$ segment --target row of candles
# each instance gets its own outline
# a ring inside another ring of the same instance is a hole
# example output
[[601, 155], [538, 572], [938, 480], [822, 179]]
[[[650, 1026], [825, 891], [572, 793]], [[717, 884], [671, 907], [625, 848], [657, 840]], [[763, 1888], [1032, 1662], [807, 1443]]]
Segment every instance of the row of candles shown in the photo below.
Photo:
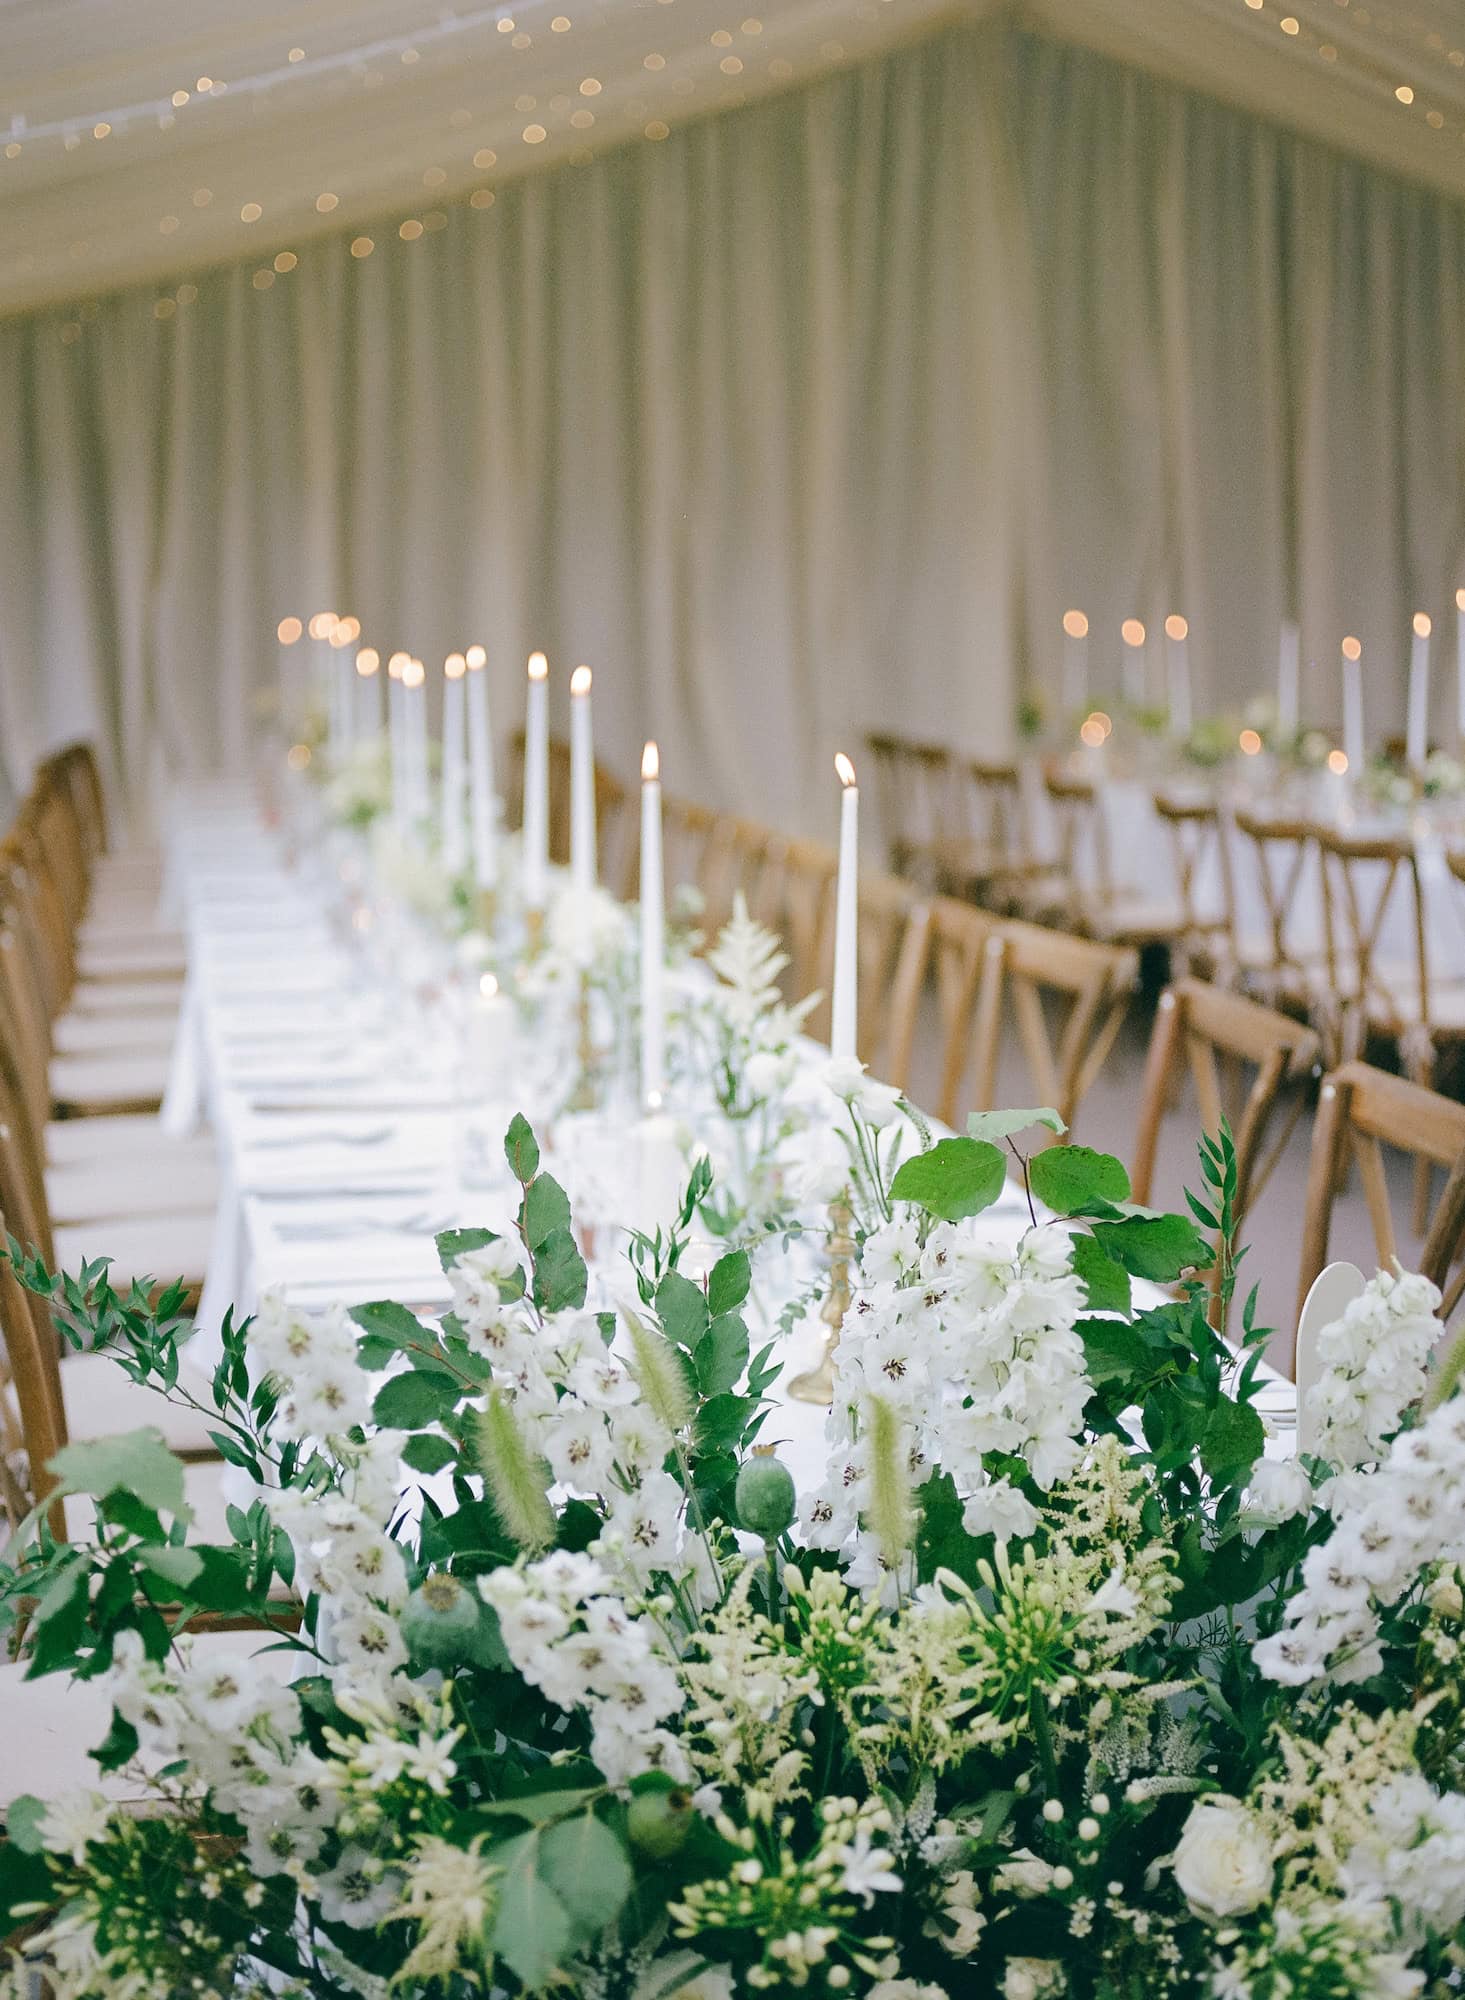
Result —
[[[359, 734], [378, 734], [383, 720], [379, 686], [386, 683], [394, 817], [409, 836], [430, 817], [430, 786], [426, 742], [425, 667], [406, 652], [391, 655], [383, 678], [378, 650], [363, 646], [348, 663], [345, 652], [361, 634], [357, 621], [319, 612], [305, 625], [290, 617], [277, 628], [282, 647], [295, 644], [305, 632], [334, 655], [328, 710], [331, 750], [344, 755]], [[441, 850], [445, 866], [457, 875], [470, 866], [475, 889], [491, 893], [498, 887], [497, 811], [485, 648], [474, 645], [444, 660], [440, 795]], [[641, 1090], [648, 1106], [660, 1107], [666, 1076], [665, 907], [662, 791], [658, 745], [646, 742], [641, 765], [640, 926]], [[858, 791], [853, 764], [842, 751], [834, 760], [841, 788], [831, 1029], [831, 1054], [853, 1060], [857, 1041]], [[536, 651], [527, 662], [523, 784], [522, 897], [526, 912], [542, 915], [547, 897], [549, 804], [548, 661]], [[592, 925], [588, 903], [598, 876], [591, 668], [581, 664], [570, 676], [571, 885], [580, 903], [579, 938], [588, 965]], [[353, 699], [360, 687], [369, 699]]]
[[[1412, 619], [1406, 721], [1406, 761], [1411, 769], [1421, 769], [1427, 758], [1431, 684], [1432, 619], [1420, 611]], [[1187, 619], [1174, 613], [1164, 620], [1167, 703], [1172, 734], [1188, 738], [1193, 722]], [[1366, 754], [1361, 641], [1350, 634], [1340, 644], [1344, 751], [1351, 770], [1362, 771]], [[1080, 609], [1070, 609], [1063, 614], [1063, 681], [1065, 704], [1076, 713], [1086, 710], [1089, 700], [1089, 619]], [[1299, 728], [1301, 647], [1300, 627], [1293, 621], [1284, 621], [1280, 631], [1276, 701], [1279, 732], [1284, 738], [1294, 736]], [[1123, 694], [1136, 705], [1142, 704], [1146, 694], [1146, 629], [1139, 619], [1126, 619], [1121, 626]], [[1459, 734], [1465, 739], [1465, 590], [1457, 591], [1457, 714]]]

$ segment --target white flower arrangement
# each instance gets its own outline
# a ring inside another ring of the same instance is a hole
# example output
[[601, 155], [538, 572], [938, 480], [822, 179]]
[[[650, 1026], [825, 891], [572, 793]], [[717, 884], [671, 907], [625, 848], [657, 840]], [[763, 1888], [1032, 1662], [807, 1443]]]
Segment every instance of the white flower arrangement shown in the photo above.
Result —
[[[182, 1469], [154, 1432], [66, 1448], [50, 1468], [60, 1490], [95, 1496], [98, 1538], [57, 1544], [38, 1508], [0, 1579], [32, 1670], [100, 1677], [114, 1711], [97, 1782], [75, 1796], [15, 1801], [0, 1855], [0, 1901], [16, 1937], [0, 1996], [21, 2000], [40, 1971], [57, 2000], [265, 1994], [419, 2000], [559, 1992], [580, 2000], [732, 2000], [783, 1992], [875, 2000], [1149, 2000], [1373, 2000], [1455, 1990], [1465, 1915], [1465, 1397], [1417, 1374], [1432, 1294], [1396, 1274], [1327, 1343], [1340, 1383], [1333, 1448], [1369, 1454], [1322, 1485], [1269, 1473], [1252, 1393], [1263, 1334], [1245, 1310], [1241, 1367], [1211, 1329], [1206, 1244], [1191, 1221], [1134, 1208], [1119, 1162], [1066, 1145], [1020, 1159], [1023, 1183], [1056, 1216], [999, 1241], [983, 1223], [1023, 1112], [866, 1172], [880, 1196], [837, 1355], [828, 1480], [801, 1505], [789, 1472], [759, 1446], [778, 1365], [751, 1337], [750, 1256], [731, 1248], [699, 1283], [683, 1273], [687, 1221], [634, 1252], [615, 1308], [592, 1312], [568, 1203], [519, 1118], [504, 1145], [522, 1195], [512, 1235], [461, 1229], [438, 1238], [453, 1309], [433, 1324], [390, 1302], [309, 1315], [270, 1297], [252, 1324], [228, 1328], [212, 1388], [216, 1432], [250, 1494], [218, 1547], [190, 1541]], [[102, 1340], [133, 1375], [181, 1396], [173, 1300], [113, 1293], [99, 1269], [59, 1279], [11, 1245], [16, 1271], [75, 1337]], [[1207, 1190], [1234, 1277], [1234, 1160], [1223, 1138], [1203, 1151]], [[840, 1089], [868, 1150], [895, 1104], [850, 1073]], [[190, 1635], [206, 1612], [255, 1624], [219, 1649]], [[1136, 1310], [1129, 1281], [1140, 1272], [1178, 1287], [1162, 1305]], [[1407, 1352], [1378, 1383], [1372, 1347], [1405, 1327]], [[107, 1796], [119, 1773], [140, 1812]]]

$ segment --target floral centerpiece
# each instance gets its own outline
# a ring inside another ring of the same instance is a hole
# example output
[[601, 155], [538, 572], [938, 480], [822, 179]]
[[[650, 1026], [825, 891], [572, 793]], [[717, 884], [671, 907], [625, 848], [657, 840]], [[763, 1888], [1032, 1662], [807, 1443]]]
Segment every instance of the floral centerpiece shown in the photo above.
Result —
[[[1265, 1333], [1244, 1299], [1238, 1352], [1212, 1330], [1237, 1288], [1234, 1157], [1226, 1135], [1202, 1147], [1203, 1187], [1188, 1218], [1135, 1208], [1119, 1161], [1069, 1144], [1022, 1156], [1016, 1137], [1045, 1113], [1015, 1112], [903, 1159], [859, 1229], [857, 1280], [836, 1358], [826, 1478], [803, 1495], [776, 1454], [778, 1360], [752, 1333], [749, 1258], [733, 1249], [698, 1283], [682, 1270], [696, 1184], [671, 1235], [637, 1242], [613, 1308], [592, 1312], [568, 1203], [520, 1119], [505, 1144], [522, 1195], [512, 1235], [462, 1229], [438, 1238], [454, 1309], [434, 1324], [391, 1302], [309, 1316], [269, 1300], [251, 1324], [227, 1325], [210, 1392], [217, 1444], [241, 1481], [225, 1546], [191, 1542], [182, 1467], [153, 1432], [67, 1447], [0, 1583], [28, 1669], [100, 1682], [113, 1709], [93, 1792], [12, 1803], [0, 1871], [14, 1997], [39, 1963], [57, 2000], [241, 1994], [461, 1996], [556, 1991], [590, 2000], [715, 2000], [787, 1990], [868, 2000], [1134, 2000], [1153, 1995], [1359, 2000], [1458, 1990], [1465, 1916], [1465, 1755], [1462, 1744], [1465, 1397], [1425, 1366], [1439, 1297], [1422, 1279], [1385, 1274], [1326, 1338], [1304, 1457], [1272, 1457], [1256, 1401]], [[103, 1343], [131, 1376], [189, 1398], [174, 1295], [115, 1294], [99, 1266], [56, 1277], [12, 1243], [14, 1264], [72, 1339]], [[1018, 1239], [985, 1216], [1015, 1163], [1033, 1206]], [[53, 1507], [63, 1494], [92, 1496], [90, 1537], [57, 1541]], [[197, 1634], [206, 1615], [254, 1623], [255, 1633]]]

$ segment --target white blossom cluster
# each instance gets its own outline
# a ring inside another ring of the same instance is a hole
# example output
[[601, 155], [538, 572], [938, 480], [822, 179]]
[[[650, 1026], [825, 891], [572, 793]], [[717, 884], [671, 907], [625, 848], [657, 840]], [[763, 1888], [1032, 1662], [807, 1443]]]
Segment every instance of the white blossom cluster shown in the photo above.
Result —
[[1081, 1456], [1082, 1413], [1091, 1392], [1077, 1321], [1084, 1308], [1083, 1286], [1071, 1269], [1069, 1240], [1060, 1227], [1034, 1226], [1014, 1246], [993, 1242], [969, 1223], [937, 1223], [923, 1240], [916, 1220], [900, 1217], [867, 1237], [861, 1258], [864, 1282], [845, 1317], [835, 1358], [836, 1390], [826, 1433], [831, 1447], [829, 1476], [804, 1505], [804, 1528], [813, 1546], [845, 1552], [852, 1559], [851, 1580], [874, 1581], [879, 1563], [869, 1527], [872, 1473], [868, 1411], [875, 1397], [895, 1412], [909, 1446], [910, 1476], [917, 1484], [938, 1465], [951, 1475], [964, 1502], [963, 1523], [970, 1533], [1026, 1537], [1037, 1527], [1038, 1512], [1010, 1480], [988, 1476], [983, 1455], [997, 1452], [1025, 1458], [1033, 1480], [1045, 1490], [1072, 1471]]
[[620, 1785], [642, 1772], [657, 1767], [685, 1780], [691, 1771], [680, 1741], [662, 1724], [682, 1706], [685, 1694], [673, 1664], [663, 1655], [652, 1620], [631, 1613], [606, 1570], [589, 1555], [558, 1551], [521, 1567], [500, 1567], [480, 1579], [481, 1594], [497, 1615], [505, 1648], [520, 1675], [561, 1709], [583, 1709], [592, 1720], [592, 1759], [611, 1785]]
[[1306, 1392], [1304, 1414], [1310, 1448], [1330, 1465], [1342, 1469], [1379, 1461], [1405, 1414], [1424, 1394], [1428, 1356], [1443, 1331], [1435, 1315], [1442, 1299], [1438, 1290], [1425, 1276], [1397, 1271], [1378, 1273], [1337, 1319], [1320, 1332], [1316, 1346], [1321, 1370]]
[[1343, 1682], [1362, 1681], [1381, 1669], [1383, 1657], [1378, 1635], [1379, 1610], [1398, 1601], [1439, 1562], [1457, 1560], [1465, 1541], [1465, 1394], [1456, 1394], [1429, 1414], [1417, 1427], [1398, 1435], [1378, 1469], [1344, 1474], [1331, 1482], [1328, 1498], [1337, 1521], [1327, 1540], [1310, 1550], [1303, 1562], [1303, 1587], [1288, 1603], [1284, 1625], [1253, 1648], [1258, 1667], [1271, 1679], [1299, 1687], [1326, 1675]]
[[314, 1314], [288, 1305], [277, 1291], [264, 1294], [248, 1335], [249, 1354], [259, 1375], [273, 1377], [280, 1386], [280, 1399], [273, 1426], [277, 1435], [294, 1440], [329, 1439], [371, 1422], [371, 1383], [358, 1361], [359, 1330], [342, 1306]]

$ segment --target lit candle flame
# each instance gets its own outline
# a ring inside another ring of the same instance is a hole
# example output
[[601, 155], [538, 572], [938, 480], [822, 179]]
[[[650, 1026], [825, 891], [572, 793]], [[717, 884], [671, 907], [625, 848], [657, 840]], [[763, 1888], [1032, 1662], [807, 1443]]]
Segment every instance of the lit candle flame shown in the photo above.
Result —
[[1121, 626], [1121, 638], [1126, 645], [1136, 649], [1145, 643], [1145, 627], [1141, 621], [1132, 618], [1124, 620]]
[[1176, 642], [1185, 640], [1188, 636], [1188, 622], [1182, 615], [1173, 614], [1165, 619], [1165, 631], [1168, 637]]
[[[294, 645], [300, 638], [304, 629], [300, 618], [291, 616], [282, 619], [277, 627], [277, 640], [283, 646]], [[1460, 594], [1465, 598], [1465, 593]]]
[[659, 777], [659, 750], [655, 741], [648, 741], [644, 747], [641, 768], [642, 779], [646, 782], [656, 781]]
[[1419, 611], [1413, 616], [1412, 624], [1415, 635], [1422, 638], [1430, 636], [1432, 629], [1432, 622], [1428, 614]]
[[1260, 753], [1263, 746], [1262, 739], [1258, 732], [1250, 728], [1241, 730], [1238, 740], [1239, 747], [1244, 755], [1253, 756]]
[[423, 685], [425, 678], [425, 667], [420, 659], [410, 658], [402, 670], [401, 678], [405, 687], [414, 689]]
[[318, 640], [328, 639], [336, 623], [336, 616], [333, 612], [325, 611], [316, 613], [310, 618], [308, 628], [311, 637]]
[[531, 681], [542, 681], [546, 679], [548, 672], [548, 662], [544, 653], [537, 651], [529, 656], [527, 667], [528, 676]]
[[346, 635], [343, 643], [353, 643], [361, 636], [361, 625], [359, 620], [352, 615], [336, 621], [336, 629]]
[[499, 983], [495, 975], [491, 972], [484, 972], [481, 976], [479, 982], [479, 993], [483, 998], [488, 999], [494, 998], [499, 992]]
[[1062, 623], [1064, 632], [1069, 636], [1077, 638], [1087, 636], [1089, 629], [1089, 622], [1087, 617], [1080, 609], [1068, 609], [1063, 615]]
[[575, 668], [570, 680], [570, 692], [573, 697], [587, 696], [592, 686], [592, 672], [589, 666], [583, 664]]
[[392, 654], [388, 661], [388, 673], [390, 678], [399, 680], [404, 678], [405, 671], [410, 662], [411, 656], [404, 651], [397, 651]]
[[1362, 644], [1355, 636], [1347, 636], [1342, 640], [1341, 651], [1344, 658], [1353, 661], [1361, 660]]
[[380, 665], [380, 655], [376, 649], [369, 647], [362, 649], [357, 653], [355, 662], [357, 674], [364, 678], [368, 678], [376, 674]]
[[447, 678], [454, 681], [463, 678], [467, 670], [467, 663], [463, 654], [454, 652], [447, 656], [444, 665], [444, 671]]
[[1327, 766], [1330, 772], [1338, 776], [1346, 775], [1349, 765], [1349, 761], [1345, 752], [1340, 749], [1334, 749], [1327, 754]]
[[465, 655], [466, 668], [470, 671], [478, 671], [486, 665], [487, 655], [486, 650], [482, 645], [476, 644], [467, 648]]
[[834, 759], [835, 769], [842, 785], [847, 789], [855, 786], [856, 776], [853, 764], [844, 752], [836, 752]]

